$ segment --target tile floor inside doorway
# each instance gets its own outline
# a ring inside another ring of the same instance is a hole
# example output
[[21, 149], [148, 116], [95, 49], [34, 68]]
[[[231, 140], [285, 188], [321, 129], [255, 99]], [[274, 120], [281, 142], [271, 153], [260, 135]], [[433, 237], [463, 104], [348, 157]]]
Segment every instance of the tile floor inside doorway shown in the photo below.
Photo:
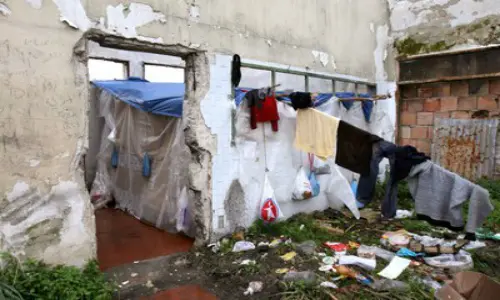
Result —
[[133, 217], [118, 209], [106, 208], [95, 211], [96, 221], [97, 249], [97, 257], [102, 271], [119, 265], [132, 263], [138, 261], [176, 253], [189, 251], [193, 244], [194, 240], [190, 238], [180, 235], [166, 232], [145, 224]]

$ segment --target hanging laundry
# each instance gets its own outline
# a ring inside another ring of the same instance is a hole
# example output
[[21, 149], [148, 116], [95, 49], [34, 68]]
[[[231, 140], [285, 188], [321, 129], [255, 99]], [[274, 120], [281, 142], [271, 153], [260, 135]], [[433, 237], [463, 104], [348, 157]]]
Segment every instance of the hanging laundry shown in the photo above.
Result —
[[414, 167], [411, 171], [408, 179], [409, 189], [415, 201], [415, 210], [417, 214], [424, 215], [434, 220], [448, 222], [453, 226], [457, 227], [464, 226], [464, 219], [462, 213], [462, 209], [466, 201], [469, 201], [469, 208], [465, 228], [466, 232], [472, 234], [480, 227], [493, 208], [489, 198], [489, 192], [485, 189], [461, 177], [457, 174], [453, 173], [430, 161], [427, 161]]
[[247, 92], [245, 96], [248, 102], [250, 109], [250, 121], [252, 130], [257, 128], [257, 122], [271, 122], [273, 132], [274, 131], [278, 131], [278, 124], [279, 116], [278, 112], [276, 99], [270, 89], [262, 89], [258, 90], [254, 90]]
[[391, 218], [396, 215], [397, 207], [397, 201], [398, 183], [407, 177], [412, 167], [417, 165], [429, 159], [425, 154], [417, 151], [417, 149], [411, 146], [398, 146], [384, 140], [382, 140], [373, 144], [372, 151], [372, 157], [370, 165], [370, 174], [361, 176], [358, 187], [357, 200], [363, 207], [370, 203], [373, 199], [375, 187], [379, 173], [379, 165], [383, 158], [387, 158], [389, 161], [390, 171], [389, 178], [386, 179], [386, 189], [384, 198], [382, 202], [382, 215], [387, 218]]
[[338, 131], [336, 161], [335, 159], [336, 164], [353, 172], [363, 175], [370, 175], [370, 164], [372, 157], [372, 147], [373, 143], [382, 140], [381, 138], [341, 120], [338, 127]]
[[374, 104], [373, 101], [369, 100], [365, 100], [363, 101], [362, 102], [362, 108], [363, 112], [366, 122], [370, 122], [371, 116], [373, 109]]
[[313, 103], [311, 93], [298, 92], [294, 92], [289, 95], [289, 97], [292, 103], [292, 107], [296, 110], [299, 109], [304, 109], [308, 108], [313, 107]]
[[311, 108], [306, 109], [300, 109], [297, 113], [297, 119], [295, 143], [295, 147], [300, 150], [307, 153], [312, 153], [322, 160], [326, 160], [327, 158], [335, 155], [335, 151], [337, 144], [337, 135], [340, 119], [331, 116], [327, 114]]
[[352, 108], [353, 104], [354, 104], [354, 100], [342, 100], [340, 101], [342, 105], [343, 105], [346, 110], [350, 110], [348, 109]]
[[233, 87], [238, 87], [241, 80], [241, 60], [239, 55], [237, 54], [236, 53], [233, 57], [232, 66], [231, 77], [231, 81], [233, 85]]

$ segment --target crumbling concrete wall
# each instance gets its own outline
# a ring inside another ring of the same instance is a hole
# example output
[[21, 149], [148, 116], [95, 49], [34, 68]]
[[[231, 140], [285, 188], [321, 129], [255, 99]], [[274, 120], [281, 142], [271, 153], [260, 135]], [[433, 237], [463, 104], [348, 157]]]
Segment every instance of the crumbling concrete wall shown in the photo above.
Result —
[[[208, 55], [199, 53], [188, 56], [186, 66], [194, 71], [186, 76], [193, 91], [191, 105], [185, 106], [187, 142], [193, 155], [190, 167], [192, 196], [200, 206], [200, 223], [212, 219], [212, 189], [224, 170], [212, 171], [211, 166], [225, 162], [219, 149], [227, 146], [225, 130], [214, 113], [229, 107], [229, 81], [221, 81], [206, 67], [215, 57], [214, 53], [230, 54], [237, 53], [246, 58], [301, 67], [325, 72], [350, 74], [376, 81], [382, 93], [391, 89], [391, 74], [387, 72], [387, 41], [388, 31], [386, 3], [382, 0], [352, 1], [338, 1], [322, 0], [311, 3], [300, 0], [258, 1], [249, 2], [217, 0], [203, 1], [145, 0], [140, 2], [107, 0], [2, 0], [0, 4], [0, 29], [2, 33], [0, 44], [0, 134], [2, 143], [0, 149], [0, 193], [5, 194], [0, 205], [0, 248], [55, 263], [68, 263], [78, 265], [95, 256], [96, 247], [94, 218], [85, 188], [80, 162], [88, 141], [88, 85], [79, 60], [76, 64], [73, 49], [85, 31], [95, 28], [126, 37], [158, 43], [177, 44], [207, 51]], [[200, 225], [200, 235], [208, 239], [212, 228]], [[223, 201], [226, 195], [224, 190], [213, 191]], [[212, 87], [221, 87], [215, 99], [205, 95], [214, 95]], [[214, 109], [202, 109], [212, 105]]]
[[388, 0], [390, 12], [390, 23], [395, 45], [399, 55], [412, 55], [447, 50], [453, 48], [476, 47], [480, 45], [498, 44], [500, 40], [500, 2], [495, 0], [427, 0], [423, 1], [415, 0]]

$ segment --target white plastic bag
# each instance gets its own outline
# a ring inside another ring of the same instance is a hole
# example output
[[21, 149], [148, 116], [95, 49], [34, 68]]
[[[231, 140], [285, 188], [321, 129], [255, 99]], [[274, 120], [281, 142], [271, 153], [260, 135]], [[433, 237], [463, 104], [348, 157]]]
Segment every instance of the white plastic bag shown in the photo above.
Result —
[[348, 182], [342, 174], [336, 165], [332, 168], [330, 185], [325, 190], [326, 195], [331, 207], [338, 209], [339, 204], [342, 203], [352, 212], [356, 219], [360, 219], [360, 214], [356, 204], [356, 199], [352, 190]]
[[176, 216], [176, 228], [178, 232], [183, 232], [188, 233], [189, 227], [189, 222], [188, 199], [186, 187], [184, 187], [181, 192], [179, 197], [178, 204], [178, 210]]
[[309, 199], [313, 197], [313, 193], [310, 181], [309, 180], [304, 169], [304, 167], [301, 167], [298, 172], [294, 183], [294, 190], [292, 194], [292, 199], [296, 201], [299, 201]]
[[266, 172], [265, 176], [263, 192], [260, 203], [259, 217], [266, 223], [271, 223], [279, 219], [283, 219], [283, 215], [277, 202], [275, 198], [274, 191], [272, 187], [268, 178], [267, 173]]

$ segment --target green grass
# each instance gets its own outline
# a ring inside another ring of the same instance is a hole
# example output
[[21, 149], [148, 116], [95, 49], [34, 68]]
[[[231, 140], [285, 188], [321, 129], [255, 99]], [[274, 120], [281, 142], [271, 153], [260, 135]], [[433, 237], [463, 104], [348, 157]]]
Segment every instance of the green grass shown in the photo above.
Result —
[[39, 261], [31, 260], [21, 263], [15, 258], [7, 253], [1, 256], [2, 264], [0, 270], [0, 282], [4, 285], [10, 287], [18, 292], [24, 300], [33, 300], [37, 299], [52, 300], [110, 300], [116, 287], [107, 281], [99, 269], [97, 263], [94, 261], [89, 262], [83, 269], [67, 266], [49, 266]]
[[489, 191], [490, 195], [490, 200], [494, 207], [493, 211], [488, 217], [485, 223], [484, 227], [495, 232], [496, 233], [500, 232], [500, 180], [496, 180], [480, 179], [477, 183]]

